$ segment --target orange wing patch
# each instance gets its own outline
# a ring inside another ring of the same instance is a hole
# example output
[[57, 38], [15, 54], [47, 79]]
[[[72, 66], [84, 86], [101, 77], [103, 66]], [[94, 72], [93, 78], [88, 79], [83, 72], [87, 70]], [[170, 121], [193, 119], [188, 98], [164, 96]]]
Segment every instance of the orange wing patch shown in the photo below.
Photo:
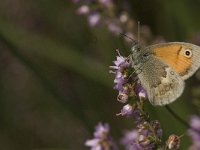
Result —
[[175, 70], [181, 76], [183, 76], [188, 73], [187, 72], [191, 66], [192, 64], [192, 62], [191, 57], [186, 57], [185, 55], [185, 51], [189, 49], [185, 46], [178, 44], [174, 44], [172, 45], [167, 45], [155, 48], [154, 49], [154, 55], [162, 61], [167, 64]]

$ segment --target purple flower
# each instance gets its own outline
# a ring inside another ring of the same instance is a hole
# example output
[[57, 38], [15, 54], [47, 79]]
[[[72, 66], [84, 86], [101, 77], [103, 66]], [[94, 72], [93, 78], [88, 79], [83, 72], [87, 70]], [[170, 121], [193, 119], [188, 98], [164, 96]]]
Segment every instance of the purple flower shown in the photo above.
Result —
[[112, 70], [110, 72], [115, 74], [114, 84], [115, 83], [114, 89], [118, 90], [119, 92], [117, 99], [119, 101], [123, 103], [125, 103], [127, 102], [129, 97], [132, 96], [136, 95], [137, 96], [141, 99], [139, 100], [143, 100], [147, 98], [147, 94], [143, 87], [139, 84], [137, 76], [133, 76], [133, 73], [134, 71], [131, 65], [129, 58], [121, 56], [118, 50], [117, 49], [118, 55], [116, 58], [118, 58], [114, 61], [114, 66], [110, 66], [110, 67]]
[[87, 140], [85, 143], [85, 145], [91, 147], [91, 150], [102, 150], [102, 147], [100, 143], [101, 143], [101, 140], [99, 139], [90, 139], [92, 140]]
[[105, 135], [109, 134], [110, 128], [108, 124], [104, 124], [104, 125], [101, 123], [99, 123], [95, 128], [94, 137], [96, 138], [100, 138], [104, 136]]
[[156, 146], [156, 144], [160, 143], [161, 145], [162, 131], [160, 124], [157, 120], [155, 120], [150, 122], [145, 121], [137, 125], [139, 136], [138, 143], [139, 141], [140, 146], [144, 148], [145, 149], [150, 149], [148, 150], [155, 148]]
[[133, 106], [132, 106], [129, 104], [125, 105], [124, 105], [120, 113], [117, 114], [118, 117], [118, 115], [125, 116], [131, 116], [133, 112]]
[[95, 127], [94, 138], [86, 141], [85, 144], [87, 146], [91, 147], [91, 150], [117, 150], [117, 148], [110, 135], [110, 129], [108, 124], [104, 124], [100, 123]]
[[122, 33], [122, 28], [119, 28], [121, 27], [114, 23], [108, 23], [108, 30], [113, 33], [117, 35], [120, 35], [118, 34]]
[[131, 63], [127, 62], [127, 58], [122, 56], [119, 54], [119, 56], [117, 56], [117, 60], [115, 61], [114, 62], [114, 63], [116, 67], [116, 69], [121, 70], [119, 69], [123, 70], [123, 68], [126, 68], [130, 66], [130, 64]]
[[191, 149], [193, 148], [195, 150], [200, 149], [200, 141], [199, 143], [200, 139], [200, 117], [199, 117], [195, 115], [193, 117], [192, 115], [190, 122], [190, 126], [194, 129], [189, 129], [188, 131], [188, 135], [191, 137], [193, 144], [190, 148]]
[[88, 14], [90, 10], [88, 6], [87, 5], [83, 5], [80, 7], [79, 8], [77, 11], [78, 14], [80, 15], [84, 15]]
[[89, 25], [93, 27], [93, 26], [97, 26], [100, 21], [101, 16], [100, 15], [100, 14], [96, 12], [97, 13], [93, 13], [88, 16], [88, 19]]
[[134, 129], [134, 130], [126, 132], [124, 136], [121, 140], [121, 144], [124, 145], [126, 150], [142, 150], [142, 146], [141, 148], [138, 143], [138, 138], [139, 134], [138, 134], [137, 130]]
[[150, 124], [156, 137], [159, 139], [163, 138], [162, 137], [163, 132], [161, 128], [160, 122], [158, 120], [154, 120], [150, 122]]
[[154, 147], [160, 147], [161, 145], [162, 130], [158, 121], [151, 121], [150, 123], [146, 121], [144, 121], [137, 124], [137, 130], [134, 130], [130, 132], [127, 132], [127, 133], [123, 139], [122, 139], [121, 143], [126, 146], [126, 149], [129, 150], [143, 150], [141, 149], [152, 150], [156, 148]]
[[100, 4], [101, 3], [103, 5], [107, 7], [111, 7], [113, 3], [112, 4], [112, 0], [98, 0]]
[[138, 124], [144, 121], [144, 117], [141, 113], [140, 109], [136, 108], [135, 108], [132, 114], [132, 118], [133, 118], [136, 124]]
[[114, 82], [116, 85], [115, 84], [114, 89], [118, 90], [120, 93], [120, 90], [123, 94], [124, 92], [123, 93], [124, 90], [124, 84], [127, 82], [126, 79], [123, 78], [121, 74], [123, 73], [120, 72], [116, 72]]
[[144, 88], [140, 85], [138, 84], [135, 88], [135, 92], [140, 99], [146, 99], [147, 97], [147, 93]]
[[139, 124], [144, 121], [144, 117], [141, 113], [141, 112], [136, 106], [136, 105], [131, 106], [130, 104], [126, 104], [128, 105], [124, 105], [120, 113], [117, 114], [118, 117], [119, 115], [133, 118], [133, 119], [137, 125], [138, 124]]
[[115, 89], [122, 92], [124, 91], [123, 85], [126, 83], [127, 83], [127, 79], [128, 75], [127, 72], [128, 74], [127, 70], [130, 66], [130, 63], [128, 62], [126, 57], [121, 56], [118, 50], [117, 51], [119, 56], [117, 56], [117, 60], [115, 61], [114, 62], [115, 66], [111, 66], [109, 67], [115, 71], [112, 71], [110, 72], [115, 74], [114, 84], [115, 83], [117, 84], [114, 86], [114, 90]]

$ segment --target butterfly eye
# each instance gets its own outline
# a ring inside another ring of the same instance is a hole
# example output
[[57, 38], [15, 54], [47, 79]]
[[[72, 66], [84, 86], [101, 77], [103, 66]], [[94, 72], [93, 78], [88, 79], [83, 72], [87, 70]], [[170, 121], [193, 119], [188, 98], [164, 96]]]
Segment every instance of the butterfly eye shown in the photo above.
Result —
[[131, 50], [133, 51], [131, 52], [139, 52], [141, 49], [139, 45], [134, 45], [136, 46], [133, 46]]
[[145, 57], [149, 56], [149, 53], [146, 53], [142, 55]]
[[139, 52], [140, 50], [140, 48], [137, 48], [136, 51]]
[[184, 52], [184, 56], [188, 58], [191, 58], [192, 56], [192, 51], [190, 49], [186, 49]]
[[138, 44], [136, 47], [136, 51], [138, 52], [142, 49], [141, 48]]

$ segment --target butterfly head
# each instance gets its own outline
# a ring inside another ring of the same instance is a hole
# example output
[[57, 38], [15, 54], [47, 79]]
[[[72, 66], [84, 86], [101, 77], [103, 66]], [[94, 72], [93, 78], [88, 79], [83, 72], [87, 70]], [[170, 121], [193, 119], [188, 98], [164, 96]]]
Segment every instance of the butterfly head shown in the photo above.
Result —
[[151, 59], [150, 59], [152, 54], [151, 51], [149, 51], [148, 47], [142, 46], [144, 45], [137, 44], [135, 45], [131, 48], [132, 53], [131, 56], [131, 62], [132, 66], [134, 69], [137, 75], [141, 73], [142, 71], [143, 73], [144, 66], [147, 66], [150, 61], [151, 63]]
[[131, 50], [134, 54], [134, 52], [139, 52], [141, 49], [141, 45], [137, 42], [135, 43], [134, 44], [131, 49]]

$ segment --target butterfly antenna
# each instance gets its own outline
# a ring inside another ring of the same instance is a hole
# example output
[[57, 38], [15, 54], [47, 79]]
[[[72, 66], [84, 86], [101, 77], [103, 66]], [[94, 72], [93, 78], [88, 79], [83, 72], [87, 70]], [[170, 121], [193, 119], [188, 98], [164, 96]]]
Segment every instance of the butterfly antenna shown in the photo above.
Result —
[[120, 33], [120, 35], [125, 37], [133, 42], [136, 41], [134, 39], [130, 37], [123, 33]]

